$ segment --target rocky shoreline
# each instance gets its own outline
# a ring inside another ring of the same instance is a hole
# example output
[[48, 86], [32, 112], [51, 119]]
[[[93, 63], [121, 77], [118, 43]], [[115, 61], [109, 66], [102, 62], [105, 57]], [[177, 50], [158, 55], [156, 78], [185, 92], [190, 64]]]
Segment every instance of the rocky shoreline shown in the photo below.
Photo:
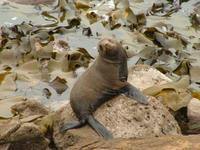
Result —
[[[145, 106], [141, 105], [134, 101], [129, 100], [126, 96], [122, 95], [117, 97], [101, 106], [94, 114], [96, 118], [100, 121], [114, 134], [114, 140], [105, 141], [100, 137], [88, 126], [78, 129], [70, 130], [63, 134], [59, 130], [60, 127], [64, 122], [76, 119], [72, 110], [69, 104], [61, 107], [58, 111], [54, 112], [46, 108], [41, 104], [33, 100], [24, 99], [20, 102], [11, 107], [12, 111], [15, 115], [14, 117], [0, 122], [1, 131], [0, 132], [0, 142], [1, 144], [0, 149], [11, 150], [23, 150], [28, 149], [32, 150], [61, 149], [108, 149], [139, 149], [141, 148], [151, 150], [160, 149], [158, 150], [163, 150], [170, 146], [170, 149], [179, 147], [181, 150], [186, 147], [192, 150], [198, 150], [200, 147], [198, 140], [200, 135], [184, 136], [181, 134], [181, 130], [173, 115], [169, 111], [169, 109], [162, 104], [159, 100], [153, 97], [148, 97], [149, 105]], [[147, 86], [163, 84], [169, 82], [167, 77], [150, 67], [143, 65], [138, 65], [129, 69], [129, 82], [133, 84], [135, 83], [138, 88], [143, 89]], [[143, 86], [146, 79], [150, 82], [144, 86]], [[141, 76], [138, 78], [134, 77], [136, 76]]]

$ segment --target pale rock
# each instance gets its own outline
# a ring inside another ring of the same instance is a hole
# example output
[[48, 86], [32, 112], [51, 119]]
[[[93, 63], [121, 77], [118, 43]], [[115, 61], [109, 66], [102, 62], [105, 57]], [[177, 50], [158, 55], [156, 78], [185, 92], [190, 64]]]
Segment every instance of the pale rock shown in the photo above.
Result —
[[188, 105], [187, 109], [188, 108], [187, 114], [188, 116], [188, 119], [192, 122], [200, 121], [200, 100], [199, 100], [195, 98], [193, 98]]

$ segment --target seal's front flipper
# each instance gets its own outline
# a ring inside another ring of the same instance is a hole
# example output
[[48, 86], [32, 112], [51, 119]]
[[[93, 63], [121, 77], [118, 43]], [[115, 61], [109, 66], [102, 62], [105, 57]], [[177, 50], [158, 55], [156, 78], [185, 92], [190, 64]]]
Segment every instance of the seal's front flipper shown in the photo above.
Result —
[[112, 134], [98, 121], [91, 115], [88, 117], [88, 123], [98, 134], [102, 136], [106, 139], [110, 139], [113, 138]]
[[64, 124], [60, 129], [60, 132], [63, 132], [70, 129], [74, 129], [79, 128], [85, 125], [86, 123], [86, 121], [79, 121], [81, 122], [77, 121], [75, 121], [73, 122]]
[[123, 93], [128, 97], [137, 101], [140, 103], [147, 105], [148, 103], [147, 97], [140, 91], [135, 87], [129, 83], [128, 84], [125, 88], [124, 90], [123, 88]]

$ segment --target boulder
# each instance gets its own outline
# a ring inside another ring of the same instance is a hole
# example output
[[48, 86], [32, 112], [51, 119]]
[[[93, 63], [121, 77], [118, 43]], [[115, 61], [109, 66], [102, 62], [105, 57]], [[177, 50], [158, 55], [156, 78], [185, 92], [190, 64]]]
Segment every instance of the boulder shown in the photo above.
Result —
[[50, 141], [46, 135], [48, 128], [47, 130], [48, 127], [46, 123], [47, 117], [50, 111], [41, 104], [33, 100], [24, 100], [26, 101], [19, 102], [14, 105], [11, 107], [12, 111], [12, 112], [17, 115], [13, 117], [8, 119], [0, 119], [0, 149], [19, 150], [43, 150], [48, 148]]

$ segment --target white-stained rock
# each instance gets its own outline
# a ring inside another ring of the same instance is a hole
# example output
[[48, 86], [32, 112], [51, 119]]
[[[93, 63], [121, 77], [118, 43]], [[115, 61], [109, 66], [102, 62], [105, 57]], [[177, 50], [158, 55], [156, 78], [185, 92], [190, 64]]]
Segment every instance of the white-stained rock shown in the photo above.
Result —
[[137, 65], [130, 68], [129, 67], [129, 72], [128, 81], [136, 87], [142, 90], [155, 85], [160, 85], [164, 84], [168, 82], [171, 82], [172, 80], [156, 69], [152, 67], [145, 65]]

